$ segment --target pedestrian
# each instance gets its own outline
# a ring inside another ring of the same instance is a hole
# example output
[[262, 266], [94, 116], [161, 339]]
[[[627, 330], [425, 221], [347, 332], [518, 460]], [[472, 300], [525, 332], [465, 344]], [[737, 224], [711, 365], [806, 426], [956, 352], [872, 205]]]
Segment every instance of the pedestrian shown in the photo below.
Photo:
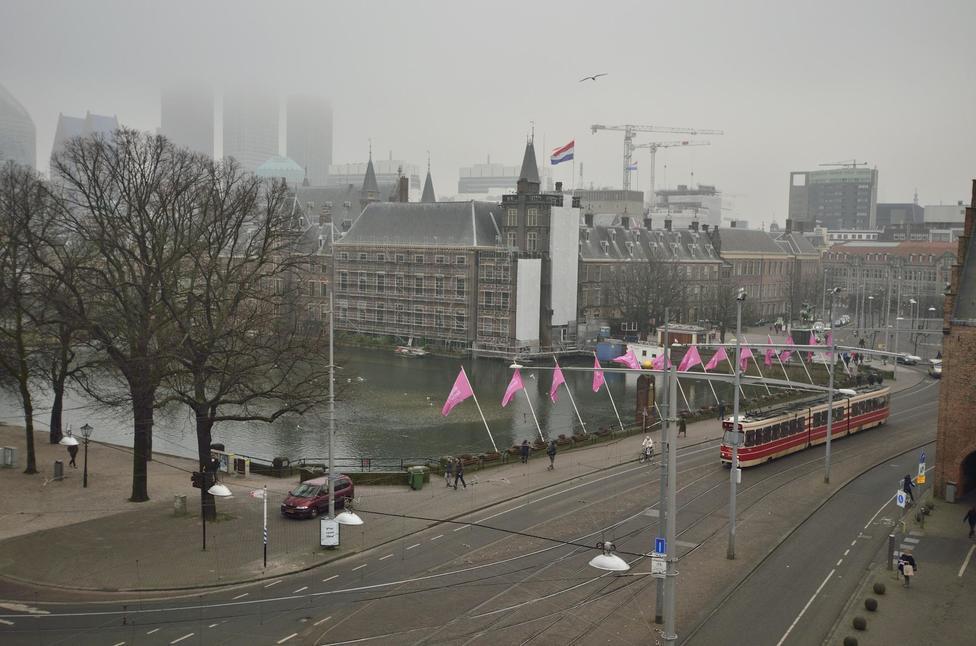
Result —
[[902, 490], [909, 496], [912, 503], [915, 502], [914, 498], [913, 489], [916, 487], [910, 475], [906, 474], [903, 479]]
[[67, 448], [70, 458], [69, 465], [72, 467], [77, 468], [76, 459], [79, 449], [78, 445], [77, 444], [73, 445], [69, 445]]
[[725, 416], [725, 406], [724, 402], [720, 402], [718, 406], [718, 419], [719, 421], [723, 421]]
[[912, 554], [911, 550], [905, 550], [899, 557], [898, 564], [898, 568], [904, 578], [904, 587], [909, 587], [910, 578], [916, 574], [917, 570], [917, 564]]
[[446, 485], [448, 487], [452, 486], [452, 481], [454, 469], [454, 458], [447, 458], [447, 462], [445, 466], [444, 473]]
[[550, 471], [554, 469], [554, 460], [556, 455], [557, 449], [555, 440], [551, 440], [547, 449], [547, 454], [549, 458], [550, 462], [548, 469]]
[[685, 418], [680, 418], [678, 424], [678, 431], [677, 436], [679, 437], [683, 435], [687, 438], [687, 424]]
[[970, 529], [968, 536], [971, 540], [976, 534], [976, 506], [972, 506], [964, 517], [964, 522], [968, 522]]
[[466, 490], [466, 484], [463, 477], [464, 471], [464, 467], [462, 459], [457, 459], [456, 461], [454, 481], [454, 489], [457, 490], [457, 485], [459, 480]]
[[521, 461], [523, 464], [527, 463], [530, 451], [530, 447], [529, 443], [527, 439], [524, 439], [520, 447], [520, 451]]

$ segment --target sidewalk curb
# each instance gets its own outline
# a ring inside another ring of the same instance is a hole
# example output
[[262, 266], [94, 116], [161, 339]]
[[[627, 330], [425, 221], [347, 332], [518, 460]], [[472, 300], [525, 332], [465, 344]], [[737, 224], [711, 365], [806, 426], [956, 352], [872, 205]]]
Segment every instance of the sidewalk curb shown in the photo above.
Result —
[[[635, 461], [635, 457], [624, 461], [591, 470], [586, 473], [540, 486], [497, 501], [491, 502], [438, 521], [430, 523], [418, 529], [369, 546], [343, 553], [317, 563], [289, 571], [219, 584], [198, 585], [158, 588], [121, 588], [113, 589], [72, 586], [33, 582], [14, 575], [0, 575], [0, 579], [31, 587], [62, 591], [110, 594], [123, 593], [154, 593], [200, 591], [219, 591], [237, 586], [246, 585], [306, 572], [386, 545], [427, 530], [441, 523], [452, 522], [469, 515], [478, 513], [495, 506], [504, 504], [525, 496], [540, 492], [552, 487], [568, 483], [581, 478], [604, 472]], [[721, 435], [686, 444], [679, 449], [699, 446], [722, 439]], [[625, 437], [598, 445], [603, 447], [622, 441]], [[369, 513], [367, 509], [362, 512]]]

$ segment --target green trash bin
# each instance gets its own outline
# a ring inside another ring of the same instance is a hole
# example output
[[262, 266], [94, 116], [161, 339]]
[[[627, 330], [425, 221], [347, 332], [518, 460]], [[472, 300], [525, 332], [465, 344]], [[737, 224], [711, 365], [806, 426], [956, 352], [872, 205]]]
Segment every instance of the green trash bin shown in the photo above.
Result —
[[418, 466], [409, 467], [408, 472], [408, 478], [411, 488], [415, 490], [421, 490], [423, 487], [425, 475], [425, 471], [424, 467]]

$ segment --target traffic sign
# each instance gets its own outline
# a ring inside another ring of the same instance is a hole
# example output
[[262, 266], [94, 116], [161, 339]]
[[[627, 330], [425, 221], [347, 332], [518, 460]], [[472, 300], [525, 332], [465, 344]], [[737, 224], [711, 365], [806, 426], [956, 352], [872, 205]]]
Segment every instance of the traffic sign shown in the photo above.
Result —
[[926, 467], [925, 462], [920, 462], [918, 468], [918, 473], [916, 479], [916, 484], [921, 485], [925, 484], [926, 480]]
[[920, 455], [919, 462], [920, 464], [924, 464], [926, 461], [926, 454], [924, 450], [923, 450]]
[[896, 494], [896, 502], [898, 506], [904, 508], [906, 505], [906, 495], [904, 491], [900, 490]]
[[662, 557], [656, 556], [652, 556], [651, 563], [651, 575], [656, 578], [666, 578], [666, 560]]
[[665, 539], [661, 537], [657, 537], [655, 540], [655, 547], [654, 552], [661, 554], [666, 554], [666, 543]]

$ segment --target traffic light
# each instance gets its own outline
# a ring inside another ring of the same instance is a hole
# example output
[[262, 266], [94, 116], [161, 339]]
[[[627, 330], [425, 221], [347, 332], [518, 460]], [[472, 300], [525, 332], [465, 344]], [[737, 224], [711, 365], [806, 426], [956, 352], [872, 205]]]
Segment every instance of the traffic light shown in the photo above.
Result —
[[193, 488], [202, 489], [204, 480], [204, 474], [200, 472], [191, 472], [191, 481]]

